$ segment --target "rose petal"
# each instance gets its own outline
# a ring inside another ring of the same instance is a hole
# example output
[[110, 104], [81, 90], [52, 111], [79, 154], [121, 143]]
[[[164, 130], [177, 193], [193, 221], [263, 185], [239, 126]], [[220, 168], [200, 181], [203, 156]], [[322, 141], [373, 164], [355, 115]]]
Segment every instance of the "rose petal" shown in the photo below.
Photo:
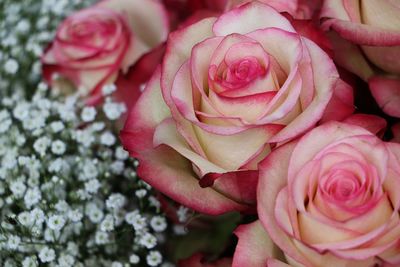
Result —
[[375, 76], [369, 80], [369, 84], [370, 90], [376, 101], [383, 111], [389, 115], [394, 116], [400, 118], [400, 80], [395, 78], [390, 78]]

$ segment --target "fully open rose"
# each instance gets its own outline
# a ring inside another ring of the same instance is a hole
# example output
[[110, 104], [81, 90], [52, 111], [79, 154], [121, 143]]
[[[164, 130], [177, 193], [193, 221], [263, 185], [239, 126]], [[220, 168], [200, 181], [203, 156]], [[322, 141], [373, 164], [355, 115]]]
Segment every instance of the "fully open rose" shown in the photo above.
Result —
[[271, 152], [271, 144], [287, 141], [307, 131], [326, 115], [330, 118], [337, 116], [343, 117], [350, 110], [342, 109], [342, 100], [351, 101], [352, 95], [346, 94], [332, 98], [335, 88], [348, 88], [338, 78], [338, 74], [332, 61], [316, 44], [296, 33], [290, 23], [274, 9], [256, 1], [232, 10], [217, 18], [209, 18], [170, 34], [161, 73], [156, 73], [130, 115], [121, 134], [124, 146], [132, 155], [140, 160], [139, 174], [146, 181], [170, 197], [198, 211], [214, 214], [235, 210], [243, 210], [255, 204], [255, 190], [258, 177], [257, 163]]
[[86, 94], [91, 97], [91, 102], [96, 102], [101, 95], [101, 88], [104, 84], [114, 82], [120, 70], [125, 71], [145, 53], [165, 40], [168, 33], [168, 21], [166, 13], [162, 5], [157, 0], [105, 0], [89, 8], [80, 11], [69, 16], [58, 28], [55, 39], [42, 58], [44, 66], [43, 73], [46, 79], [50, 81], [56, 73], [68, 78]]
[[354, 0], [325, 0], [321, 14], [324, 28], [333, 30], [332, 37], [335, 53], [335, 60], [342, 66], [356, 74], [369, 83], [370, 89], [372, 94], [384, 112], [393, 116], [400, 117], [400, 67], [400, 2], [396, 0], [362, 0], [358, 1]]
[[274, 151], [260, 165], [260, 179], [258, 189], [258, 212], [262, 227], [257, 222], [238, 231], [241, 238], [235, 257], [237, 261], [252, 253], [258, 261], [253, 267], [262, 266], [272, 254], [271, 249], [267, 250], [260, 249], [250, 250], [253, 245], [269, 241], [267, 234], [262, 232], [266, 229], [273, 242], [282, 249], [288, 262], [295, 266], [308, 266], [312, 267], [323, 266], [398, 266], [400, 262], [399, 252], [400, 230], [399, 210], [400, 206], [400, 195], [398, 189], [400, 185], [400, 145], [395, 143], [385, 143], [370, 132], [357, 126], [335, 122], [331, 122], [315, 128], [299, 140], [290, 142]]

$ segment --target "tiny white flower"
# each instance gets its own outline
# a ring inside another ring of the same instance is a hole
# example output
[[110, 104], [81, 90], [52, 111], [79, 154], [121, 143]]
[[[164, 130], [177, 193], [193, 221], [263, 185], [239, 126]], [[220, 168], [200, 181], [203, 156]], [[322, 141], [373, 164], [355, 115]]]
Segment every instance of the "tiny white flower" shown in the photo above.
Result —
[[176, 213], [177, 213], [178, 218], [179, 222], [181, 222], [182, 223], [187, 221], [188, 219], [188, 215], [189, 209], [187, 207], [181, 206], [180, 206], [177, 211]]
[[30, 28], [30, 24], [28, 20], [26, 19], [22, 19], [24, 20], [20, 20], [16, 26], [16, 30], [21, 33], [26, 33], [28, 32]]
[[106, 232], [98, 231], [97, 231], [95, 235], [95, 243], [99, 245], [105, 244], [109, 242], [109, 237], [107, 233]]
[[115, 153], [115, 157], [120, 160], [125, 160], [129, 158], [129, 154], [126, 150], [122, 149], [124, 148], [120, 146], [116, 148]]
[[138, 210], [134, 210], [136, 211], [129, 212], [125, 214], [125, 219], [127, 223], [133, 225], [133, 224], [138, 216], [140, 216], [139, 212]]
[[107, 96], [111, 94], [116, 91], [117, 88], [115, 84], [107, 84], [102, 87], [102, 92], [104, 96]]
[[62, 229], [66, 222], [65, 218], [62, 216], [56, 215], [51, 215], [47, 221], [47, 224], [49, 228], [53, 230], [58, 231]]
[[65, 129], [64, 123], [61, 121], [55, 121], [50, 124], [50, 126], [51, 130], [55, 133], [57, 133]]
[[51, 146], [51, 150], [54, 154], [58, 155], [62, 155], [66, 150], [66, 146], [65, 143], [60, 140], [57, 140], [53, 142]]
[[[61, 212], [65, 212], [69, 210], [69, 206], [67, 202], [64, 200], [60, 200], [56, 203], [55, 207], [57, 211]], [[54, 175], [53, 177], [55, 177]]]
[[81, 119], [85, 122], [90, 122], [94, 120], [96, 116], [97, 113], [95, 108], [93, 107], [84, 107], [81, 113]]
[[39, 225], [45, 221], [45, 215], [43, 211], [39, 208], [35, 208], [29, 212], [32, 218], [33, 222], [35, 222], [36, 225]]
[[135, 195], [140, 199], [144, 197], [145, 195], [146, 197], [147, 191], [144, 189], [140, 189], [135, 191]]
[[100, 141], [102, 145], [103, 144], [107, 146], [113, 146], [111, 145], [115, 144], [116, 140], [115, 136], [110, 132], [106, 131], [108, 132], [103, 133], [100, 137]]
[[98, 191], [101, 186], [100, 182], [96, 179], [92, 179], [88, 181], [87, 181], [84, 186], [85, 186], [85, 190], [89, 193], [90, 193], [94, 194], [98, 192]]
[[123, 172], [124, 168], [124, 162], [117, 160], [118, 161], [114, 161], [110, 166], [111, 171], [115, 174], [121, 174]]
[[129, 262], [132, 264], [137, 264], [141, 261], [140, 260], [139, 256], [135, 254], [131, 254], [129, 258]]
[[147, 249], [151, 249], [155, 247], [157, 244], [157, 238], [153, 235], [149, 233], [146, 233], [140, 237], [139, 244], [147, 248]]
[[64, 160], [60, 158], [55, 159], [54, 161], [50, 162], [48, 169], [49, 172], [55, 173], [60, 172], [65, 164]]
[[28, 227], [32, 225], [33, 224], [33, 220], [31, 219], [33, 219], [30, 213], [31, 212], [23, 211], [25, 212], [21, 212], [17, 217], [19, 222], [24, 226]]
[[157, 198], [153, 196], [149, 196], [148, 200], [149, 200], [151, 206], [152, 206], [158, 209], [161, 207], [161, 203], [160, 202]]
[[133, 163], [133, 164], [136, 169], [139, 165], [139, 161], [135, 159]]
[[104, 232], [108, 232], [114, 230], [114, 219], [112, 215], [108, 214], [108, 216], [107, 214], [101, 223], [100, 226], [100, 230]]
[[82, 220], [83, 216], [83, 215], [79, 210], [75, 209], [76, 210], [72, 210], [68, 211], [68, 219], [72, 221], [73, 222], [78, 222]]
[[34, 142], [33, 147], [34, 149], [39, 155], [44, 156], [46, 153], [46, 151], [50, 144], [51, 140], [47, 137], [40, 137]]
[[160, 232], [164, 231], [167, 227], [167, 223], [165, 218], [161, 216], [155, 216], [150, 220], [150, 224], [154, 231], [156, 232]]
[[5, 72], [7, 72], [9, 74], [14, 74], [18, 71], [19, 67], [19, 66], [18, 62], [14, 59], [10, 58], [5, 62], [4, 67]]
[[51, 262], [54, 260], [56, 255], [54, 250], [50, 248], [46, 247], [45, 247], [41, 249], [38, 256], [42, 263]]
[[97, 131], [102, 131], [105, 127], [105, 123], [103, 122], [95, 122], [91, 124], [90, 128], [94, 131], [99, 132]]
[[17, 236], [13, 235], [12, 235], [8, 237], [7, 246], [8, 249], [12, 250], [16, 250], [21, 242], [21, 238]]
[[113, 263], [112, 261], [111, 267], [123, 267], [122, 263], [115, 261]]
[[59, 239], [59, 238], [61, 234], [61, 232], [59, 231], [51, 230], [50, 228], [46, 228], [44, 232], [44, 237], [45, 241], [52, 242], [54, 242]]
[[103, 106], [103, 110], [106, 116], [109, 120], [115, 120], [121, 117], [121, 116], [125, 111], [126, 113], [126, 109], [125, 105], [118, 103], [110, 102], [106, 102]]
[[131, 219], [129, 223], [131, 224], [136, 231], [144, 230], [147, 225], [146, 218], [138, 214], [132, 218], [128, 218]]
[[42, 198], [40, 190], [36, 187], [34, 188], [28, 189], [24, 197], [24, 202], [27, 207], [30, 207], [38, 203], [41, 199]]
[[102, 220], [104, 216], [104, 215], [103, 211], [96, 207], [94, 207], [89, 209], [88, 214], [89, 219], [94, 223], [100, 223]]
[[73, 256], [66, 254], [62, 254], [58, 259], [58, 263], [59, 267], [73, 267], [75, 262], [75, 260]]
[[22, 262], [22, 267], [37, 267], [39, 266], [38, 262], [36, 258], [36, 256], [34, 257], [25, 257], [23, 261]]
[[119, 193], [115, 193], [111, 195], [110, 195], [106, 201], [106, 207], [112, 210], [118, 210], [124, 206], [126, 202], [126, 197]]
[[22, 181], [14, 181], [10, 183], [10, 189], [14, 196], [18, 198], [19, 198], [23, 196], [27, 187], [26, 186]]
[[151, 266], [158, 266], [162, 261], [162, 256], [160, 252], [156, 251], [150, 251], [150, 252], [146, 257], [147, 264]]

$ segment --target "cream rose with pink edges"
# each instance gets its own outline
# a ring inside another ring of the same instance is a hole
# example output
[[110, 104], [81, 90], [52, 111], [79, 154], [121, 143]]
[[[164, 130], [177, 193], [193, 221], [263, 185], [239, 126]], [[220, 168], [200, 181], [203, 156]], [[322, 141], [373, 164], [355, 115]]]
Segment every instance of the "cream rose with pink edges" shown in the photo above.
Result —
[[130, 66], [136, 62], [141, 56], [164, 41], [168, 35], [169, 25], [167, 15], [161, 3], [156, 0], [104, 0], [93, 6], [72, 14], [59, 26], [53, 42], [41, 59], [44, 65], [43, 72], [45, 78], [51, 82], [53, 74], [57, 73], [69, 79], [89, 95], [92, 102], [96, 102], [101, 96], [101, 88], [104, 84], [114, 82], [120, 70], [126, 72]]
[[[346, 267], [351, 266], [400, 266], [400, 219], [399, 215], [400, 203], [400, 144], [384, 142], [363, 128], [349, 124], [331, 122], [315, 128], [297, 141], [293, 141], [276, 149], [260, 165], [260, 178], [258, 188], [258, 212], [261, 224], [255, 222], [242, 231], [247, 240], [242, 238], [242, 248], [236, 251], [236, 260], [250, 254], [250, 248], [259, 242], [268, 242], [268, 235], [262, 232], [266, 229], [273, 242], [284, 252], [288, 262], [295, 266], [319, 267], [324, 266]], [[257, 248], [254, 257], [259, 259], [258, 264], [251, 267], [261, 266], [271, 256], [271, 252]]]
[[162, 192], [181, 203], [201, 212], [216, 214], [233, 210], [245, 210], [255, 205], [255, 190], [258, 177], [258, 162], [270, 153], [273, 144], [290, 140], [311, 128], [326, 114], [330, 117], [346, 115], [341, 111], [334, 113], [326, 109], [329, 103], [331, 109], [341, 110], [341, 102], [337, 99], [351, 100], [353, 96], [347, 94], [338, 98], [332, 98], [335, 88], [348, 88], [339, 78], [332, 60], [315, 43], [297, 34], [289, 21], [270, 6], [257, 2], [253, 2], [232, 10], [217, 18], [208, 18], [170, 34], [161, 71], [156, 73], [131, 113], [121, 134], [124, 147], [140, 161], [139, 176]]
[[369, 83], [370, 90], [375, 99], [384, 112], [392, 116], [400, 117], [400, 14], [400, 1], [396, 0], [325, 0], [321, 11], [322, 27], [327, 30], [332, 30], [331, 36], [335, 54], [335, 59], [339, 65], [356, 74]]

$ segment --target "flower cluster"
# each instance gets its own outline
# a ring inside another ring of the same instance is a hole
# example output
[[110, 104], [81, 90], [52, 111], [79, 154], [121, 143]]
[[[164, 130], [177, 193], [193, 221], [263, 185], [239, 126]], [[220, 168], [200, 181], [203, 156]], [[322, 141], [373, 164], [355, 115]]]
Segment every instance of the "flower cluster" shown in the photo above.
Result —
[[[19, 89], [22, 91], [30, 85], [36, 85], [41, 79], [41, 69], [40, 58], [46, 48], [47, 43], [54, 38], [54, 32], [61, 20], [74, 11], [91, 4], [94, 0], [75, 0], [71, 1], [63, 0], [34, 0], [20, 1], [6, 0], [0, 2], [0, 66], [0, 87], [1, 85], [0, 95], [6, 91]], [[19, 77], [24, 77], [24, 79], [19, 79]]]
[[167, 228], [167, 218], [161, 213], [160, 204], [149, 185], [139, 180], [136, 174], [137, 161], [129, 158], [128, 154], [119, 144], [117, 134], [117, 121], [126, 110], [123, 104], [115, 102], [107, 95], [115, 89], [111, 84], [103, 89], [106, 99], [103, 105], [96, 108], [82, 105], [74, 95], [64, 98], [50, 94], [46, 84], [40, 83], [37, 91], [31, 100], [24, 99], [17, 93], [2, 99], [0, 106], [0, 239], [1, 254], [0, 258], [2, 266], [56, 266], [60, 267], [73, 266], [160, 266], [164, 261], [161, 251]]

